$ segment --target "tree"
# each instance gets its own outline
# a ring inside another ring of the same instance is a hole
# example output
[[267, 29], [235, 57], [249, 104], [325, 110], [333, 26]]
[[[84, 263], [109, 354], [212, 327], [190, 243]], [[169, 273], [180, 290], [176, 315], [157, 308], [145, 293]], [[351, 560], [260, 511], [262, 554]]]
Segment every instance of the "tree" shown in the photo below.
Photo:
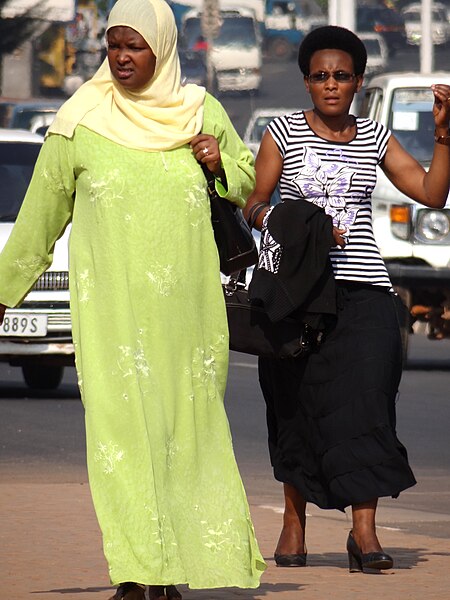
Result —
[[6, 5], [10, 3], [10, 0], [0, 0], [0, 55], [11, 53], [29, 39], [32, 34], [38, 31], [40, 27], [41, 9], [42, 2], [37, 2], [33, 8], [13, 18], [4, 18], [1, 16]]

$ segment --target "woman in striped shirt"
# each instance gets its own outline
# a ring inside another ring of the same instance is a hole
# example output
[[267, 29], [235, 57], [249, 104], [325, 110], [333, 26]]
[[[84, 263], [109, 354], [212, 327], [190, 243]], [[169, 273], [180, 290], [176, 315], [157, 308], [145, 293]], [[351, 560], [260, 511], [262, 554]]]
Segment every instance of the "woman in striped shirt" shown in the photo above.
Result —
[[[259, 378], [267, 406], [270, 454], [275, 477], [284, 484], [285, 506], [283, 526], [275, 553], [278, 566], [302, 566], [306, 565], [305, 512], [307, 501], [326, 509], [352, 508], [353, 526], [347, 540], [350, 571], [361, 571], [365, 568], [388, 569], [393, 566], [393, 558], [384, 552], [377, 537], [375, 516], [378, 498], [397, 495], [415, 484], [405, 449], [396, 435], [395, 404], [402, 368], [401, 345], [397, 313], [398, 298], [394, 295], [386, 267], [375, 242], [372, 225], [371, 197], [376, 181], [376, 167], [380, 167], [395, 186], [405, 194], [425, 206], [439, 208], [445, 205], [450, 183], [450, 147], [447, 143], [450, 114], [450, 87], [439, 83], [432, 86], [435, 99], [433, 110], [436, 132], [435, 152], [428, 172], [408, 153], [383, 125], [366, 118], [358, 118], [348, 113], [354, 94], [361, 89], [367, 56], [363, 43], [355, 34], [341, 27], [327, 26], [313, 30], [304, 38], [299, 51], [299, 65], [314, 108], [273, 119], [264, 135], [256, 161], [256, 186], [247, 204], [246, 214], [262, 232], [262, 239], [267, 241], [271, 209], [268, 200], [278, 184], [283, 202], [298, 201], [311, 202], [321, 207], [332, 220], [335, 245], [329, 253], [337, 290], [337, 316], [329, 325], [320, 345], [306, 358], [276, 360], [264, 358], [259, 359]], [[259, 268], [276, 269], [284, 248], [271, 238], [263, 247]]]

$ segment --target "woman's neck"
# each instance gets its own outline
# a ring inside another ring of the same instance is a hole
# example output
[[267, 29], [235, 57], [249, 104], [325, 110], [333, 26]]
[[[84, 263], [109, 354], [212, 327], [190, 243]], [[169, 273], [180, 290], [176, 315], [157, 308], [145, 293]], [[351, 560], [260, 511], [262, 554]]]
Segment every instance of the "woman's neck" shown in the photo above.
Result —
[[353, 139], [355, 132], [355, 118], [347, 113], [334, 116], [325, 115], [316, 109], [313, 110], [305, 112], [306, 119], [311, 129], [321, 137], [332, 140], [347, 141]]

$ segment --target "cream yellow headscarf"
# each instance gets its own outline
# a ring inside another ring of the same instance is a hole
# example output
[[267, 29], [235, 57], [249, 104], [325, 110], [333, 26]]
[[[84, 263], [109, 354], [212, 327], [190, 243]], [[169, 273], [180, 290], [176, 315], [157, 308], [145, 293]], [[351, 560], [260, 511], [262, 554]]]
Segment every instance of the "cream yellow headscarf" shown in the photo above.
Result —
[[123, 146], [148, 151], [163, 151], [179, 147], [187, 143], [202, 129], [205, 88], [195, 85], [181, 86], [179, 57], [176, 49], [177, 33], [172, 11], [164, 0], [118, 0], [112, 9], [108, 21], [107, 29], [117, 26], [127, 26], [133, 28], [146, 40], [156, 57], [155, 74], [145, 88], [136, 92], [127, 91], [112, 76], [107, 59], [103, 63], [93, 78], [84, 84], [62, 106], [48, 132], [61, 134], [71, 138], [78, 123]]

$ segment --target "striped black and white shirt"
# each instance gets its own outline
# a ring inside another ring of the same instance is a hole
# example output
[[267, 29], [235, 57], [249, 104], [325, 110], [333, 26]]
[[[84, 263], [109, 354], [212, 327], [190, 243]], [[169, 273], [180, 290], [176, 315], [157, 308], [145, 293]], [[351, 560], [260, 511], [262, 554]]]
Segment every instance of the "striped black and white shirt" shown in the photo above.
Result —
[[351, 281], [374, 285], [391, 287], [389, 275], [374, 238], [372, 222], [371, 196], [376, 183], [376, 167], [384, 157], [390, 132], [384, 125], [366, 118], [356, 118], [356, 136], [350, 142], [340, 143], [321, 138], [309, 127], [303, 111], [275, 118], [269, 125], [268, 129], [277, 145], [283, 159], [283, 168], [279, 184], [282, 200], [306, 200], [323, 207], [326, 213], [332, 216], [334, 225], [340, 228], [347, 228], [345, 248], [333, 247], [330, 253], [335, 279]]

